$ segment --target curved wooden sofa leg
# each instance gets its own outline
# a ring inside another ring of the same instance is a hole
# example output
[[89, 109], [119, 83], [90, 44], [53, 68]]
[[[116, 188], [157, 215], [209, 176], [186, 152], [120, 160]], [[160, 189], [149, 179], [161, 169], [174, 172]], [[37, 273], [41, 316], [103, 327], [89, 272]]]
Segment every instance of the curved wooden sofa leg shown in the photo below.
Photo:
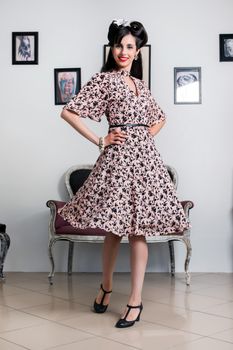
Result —
[[170, 260], [171, 276], [174, 277], [175, 275], [175, 260], [174, 247], [174, 243], [173, 241], [169, 241], [168, 244], [169, 246]]
[[48, 252], [49, 257], [51, 264], [51, 271], [48, 276], [48, 278], [50, 285], [53, 285], [53, 280], [55, 268], [55, 266], [53, 254], [53, 246], [57, 240], [58, 239], [52, 239], [49, 241]]
[[190, 285], [191, 277], [189, 270], [189, 265], [192, 253], [192, 251], [191, 242], [189, 237], [184, 237], [183, 240], [184, 244], [185, 243], [187, 251], [186, 256], [185, 263], [184, 267], [186, 276], [186, 285], [188, 286]]
[[74, 242], [70, 241], [69, 242], [68, 260], [68, 275], [71, 276], [72, 274], [73, 258]]

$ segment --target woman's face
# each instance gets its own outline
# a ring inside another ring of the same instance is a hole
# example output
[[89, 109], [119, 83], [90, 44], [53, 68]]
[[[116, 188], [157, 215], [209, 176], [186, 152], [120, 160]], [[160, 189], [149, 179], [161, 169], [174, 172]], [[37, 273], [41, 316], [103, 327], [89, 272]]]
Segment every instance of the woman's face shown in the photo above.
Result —
[[138, 51], [136, 45], [136, 40], [134, 36], [130, 34], [126, 35], [122, 39], [120, 44], [115, 44], [112, 49], [112, 53], [115, 61], [119, 69], [122, 69], [130, 71], [131, 69], [132, 64], [135, 57], [139, 53], [139, 49]]

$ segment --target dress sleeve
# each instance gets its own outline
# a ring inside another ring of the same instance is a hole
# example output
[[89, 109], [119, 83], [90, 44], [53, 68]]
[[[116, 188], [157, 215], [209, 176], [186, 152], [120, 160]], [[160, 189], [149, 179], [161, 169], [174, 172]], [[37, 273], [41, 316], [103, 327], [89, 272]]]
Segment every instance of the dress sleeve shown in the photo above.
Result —
[[75, 113], [84, 118], [88, 117], [95, 121], [100, 122], [102, 116], [105, 112], [107, 108], [108, 100], [108, 87], [109, 85], [106, 73], [96, 73], [82, 88], [77, 95], [72, 98], [63, 108]]
[[149, 120], [150, 126], [160, 123], [160, 122], [165, 120], [166, 118], [165, 114], [156, 102], [152, 95], [150, 93], [149, 102]]

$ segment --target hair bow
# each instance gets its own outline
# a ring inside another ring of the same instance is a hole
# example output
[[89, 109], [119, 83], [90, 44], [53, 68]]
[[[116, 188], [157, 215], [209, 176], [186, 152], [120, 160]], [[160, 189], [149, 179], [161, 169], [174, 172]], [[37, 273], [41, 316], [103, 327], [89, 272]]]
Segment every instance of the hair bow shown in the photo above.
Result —
[[130, 22], [124, 19], [116, 19], [112, 21], [114, 22], [113, 23], [117, 24], [117, 26], [122, 26], [127, 27], [125, 26], [130, 26]]

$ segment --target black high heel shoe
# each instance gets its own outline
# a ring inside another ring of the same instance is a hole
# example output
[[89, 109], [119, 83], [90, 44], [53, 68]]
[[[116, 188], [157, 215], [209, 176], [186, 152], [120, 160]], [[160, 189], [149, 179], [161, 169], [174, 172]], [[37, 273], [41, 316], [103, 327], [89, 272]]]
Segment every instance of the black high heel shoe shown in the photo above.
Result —
[[111, 293], [112, 293], [112, 291], [108, 291], [104, 290], [103, 286], [101, 283], [100, 287], [102, 290], [104, 294], [103, 294], [100, 304], [97, 303], [95, 299], [94, 304], [94, 311], [97, 313], [103, 313], [107, 310], [108, 304], [106, 305], [103, 304], [104, 299], [106, 295], [106, 294]]
[[[136, 306], [132, 306], [127, 304], [128, 310], [124, 318], [119, 319], [116, 324], [115, 327], [120, 328], [124, 328], [128, 327], [133, 326], [136, 321], [140, 321], [140, 316], [143, 309], [143, 307], [142, 302], [140, 305]], [[136, 319], [131, 321], [127, 321], [126, 319], [128, 315], [132, 308], [133, 309], [134, 309], [139, 307], [140, 311]]]

